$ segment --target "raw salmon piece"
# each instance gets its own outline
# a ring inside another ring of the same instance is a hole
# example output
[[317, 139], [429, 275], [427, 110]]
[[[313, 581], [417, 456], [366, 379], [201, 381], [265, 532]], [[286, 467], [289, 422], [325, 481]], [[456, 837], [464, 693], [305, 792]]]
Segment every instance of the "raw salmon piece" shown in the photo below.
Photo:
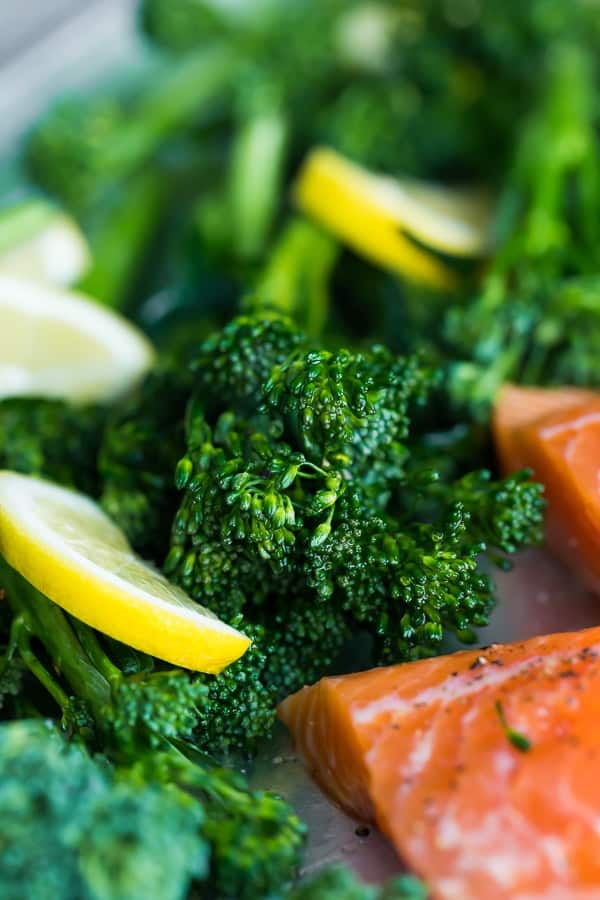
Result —
[[600, 896], [600, 627], [572, 633], [563, 633], [338, 677], [330, 677], [285, 699], [278, 714], [292, 732], [296, 745], [322, 788], [357, 819], [373, 822], [390, 838], [407, 865], [427, 882], [436, 900], [598, 900]]
[[492, 418], [492, 428], [499, 464], [506, 475], [529, 466], [520, 444], [519, 432], [523, 427], [531, 424], [544, 416], [579, 404], [583, 402], [597, 400], [600, 396], [597, 392], [575, 387], [548, 388], [522, 387], [508, 383], [501, 388], [495, 403]]
[[521, 430], [520, 437], [522, 451], [535, 475], [544, 485], [548, 508], [545, 521], [546, 540], [553, 553], [567, 564], [590, 590], [600, 593], [600, 397], [593, 401], [564, 409], [545, 417]]
[[511, 471], [526, 466], [532, 469], [535, 477], [544, 484], [548, 507], [545, 524], [546, 541], [554, 554], [569, 566], [583, 583], [594, 592], [600, 593], [600, 393], [570, 389], [547, 390], [507, 387], [501, 394], [494, 418], [494, 429], [498, 454], [506, 471]]

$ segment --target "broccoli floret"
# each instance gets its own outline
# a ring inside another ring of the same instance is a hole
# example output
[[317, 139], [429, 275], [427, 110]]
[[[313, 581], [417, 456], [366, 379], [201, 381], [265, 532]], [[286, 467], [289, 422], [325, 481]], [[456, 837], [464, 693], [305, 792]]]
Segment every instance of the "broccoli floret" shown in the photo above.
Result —
[[43, 476], [69, 487], [74, 487], [93, 496], [98, 494], [97, 459], [107, 412], [102, 406], [78, 407], [61, 400], [42, 397], [16, 397], [0, 400], [0, 467], [24, 473]]
[[270, 317], [264, 316], [241, 315], [235, 318], [222, 329], [203, 342], [196, 352], [192, 364], [192, 369], [197, 375], [200, 395], [222, 405], [227, 391], [227, 402], [233, 408], [248, 404], [255, 405], [258, 393], [274, 367], [285, 360], [304, 338], [293, 323], [276, 314]]
[[118, 101], [112, 98], [102, 98], [91, 104], [74, 98], [59, 102], [39, 121], [30, 136], [27, 151], [27, 162], [32, 178], [46, 190], [60, 198], [66, 205], [78, 211], [97, 198], [98, 182], [108, 174], [102, 172], [108, 142], [126, 126], [127, 116]]
[[268, 615], [271, 627], [267, 632], [269, 642], [265, 642], [266, 664], [262, 678], [275, 704], [307, 684], [313, 683], [329, 671], [345, 644], [350, 634], [349, 626], [342, 612], [332, 605], [307, 603], [304, 597], [292, 598], [292, 593], [286, 601], [281, 601]]
[[39, 186], [58, 197], [71, 209], [80, 214], [94, 208], [113, 185], [127, 179], [149, 160], [166, 141], [188, 130], [227, 93], [228, 82], [232, 75], [231, 57], [228, 51], [213, 46], [176, 63], [164, 62], [144, 78], [144, 88], [120, 99], [103, 96], [98, 98], [76, 97], [58, 101], [35, 126], [28, 139], [26, 159], [30, 174]]
[[427, 900], [428, 892], [424, 884], [414, 877], [405, 875], [396, 877], [383, 886], [368, 885], [359, 881], [351, 871], [338, 865], [327, 868], [290, 890], [285, 896], [291, 900]]
[[272, 793], [261, 791], [249, 792], [243, 777], [230, 769], [216, 768], [199, 755], [192, 756], [191, 761], [181, 756], [177, 759], [169, 755], [150, 760], [151, 769], [164, 767], [169, 779], [192, 793], [203, 805], [205, 818], [202, 830], [211, 849], [210, 883], [216, 896], [238, 900], [251, 900], [268, 896], [295, 876], [306, 835], [306, 828], [283, 800]]
[[[530, 384], [598, 385], [596, 361], [598, 349], [598, 226], [594, 211], [600, 199], [600, 158], [595, 137], [596, 122], [591, 57], [584, 44], [557, 43], [546, 60], [543, 96], [521, 131], [497, 219], [501, 245], [480, 294], [464, 303], [453, 303], [442, 323], [441, 344], [448, 357], [448, 390], [458, 407], [485, 420], [498, 388], [507, 380]], [[556, 134], [562, 134], [562, 150], [555, 153], [546, 152]]]
[[114, 900], [115, 896], [136, 900], [153, 895], [170, 900], [182, 900], [194, 878], [202, 878], [207, 871], [208, 849], [202, 834], [204, 820], [203, 807], [182, 791], [156, 784], [131, 783], [126, 776], [116, 777], [107, 765], [93, 761], [81, 747], [68, 743], [46, 722], [25, 720], [0, 725], [0, 805], [3, 811], [0, 827], [0, 897], [10, 900], [16, 896], [29, 900], [97, 900]]
[[[268, 793], [249, 793], [242, 777], [199, 755], [195, 745], [187, 742], [195, 726], [202, 737], [203, 711], [209, 702], [216, 705], [217, 700], [210, 696], [209, 679], [182, 672], [148, 671], [148, 658], [139, 657], [139, 670], [126, 674], [115, 665], [98, 635], [81, 623], [69, 617], [6, 567], [7, 594], [16, 612], [10, 658], [19, 659], [60, 708], [63, 727], [73, 736], [97, 748], [121, 767], [133, 767], [133, 773], [123, 773], [122, 780], [134, 784], [139, 806], [134, 806], [130, 788], [111, 790], [111, 805], [100, 808], [97, 843], [83, 840], [71, 848], [83, 877], [95, 880], [93, 897], [140, 896], [126, 893], [125, 880], [134, 876], [141, 852], [132, 836], [129, 847], [127, 836], [134, 827], [143, 833], [143, 816], [154, 811], [174, 841], [181, 832], [189, 867], [180, 866], [180, 878], [203, 875], [194, 862], [193, 847], [186, 843], [185, 823], [179, 824], [163, 795], [165, 788], [148, 788], [156, 783], [174, 785], [192, 794], [201, 805], [195, 815], [196, 829], [211, 851], [206, 884], [211, 896], [252, 899], [268, 895], [295, 875], [306, 829], [283, 801]], [[275, 716], [273, 699], [254, 710], [244, 705], [244, 674], [239, 681], [230, 681], [230, 692], [225, 699], [222, 681], [218, 698], [225, 716], [229, 702], [234, 719], [224, 734], [230, 735], [237, 713]], [[160, 830], [147, 836], [162, 878], [169, 874], [164, 861], [172, 855]], [[210, 752], [231, 750], [225, 746], [216, 717], [208, 718]], [[46, 668], [35, 644], [42, 645], [46, 656], [61, 663], [60, 675]], [[67, 871], [61, 883], [65, 898], [89, 895], [70, 888]], [[148, 892], [149, 879], [159, 879], [153, 866], [146, 862], [148, 880], [139, 879], [139, 890]], [[121, 892], [109, 893], [110, 878], [120, 878]], [[184, 897], [186, 891], [175, 886], [163, 896]], [[68, 852], [59, 841], [54, 857], [58, 860]], [[83, 789], [75, 788], [88, 808], [92, 804]], [[110, 873], [100, 861], [107, 858], [114, 860]], [[123, 859], [112, 857], [123, 847], [129, 848]], [[175, 811], [184, 800], [175, 792]], [[0, 826], [0, 866], [4, 843]], [[30, 848], [22, 865], [31, 865]], [[32, 892], [31, 898], [56, 896]], [[69, 782], [57, 790], [69, 794]], [[29, 847], [29, 835], [23, 835], [24, 847]], [[159, 837], [165, 845], [164, 851], [156, 846]], [[2, 770], [2, 750], [0, 738], [0, 774]], [[53, 784], [47, 773], [44, 784]]]
[[168, 746], [174, 739], [190, 737], [198, 721], [199, 709], [205, 700], [206, 687], [188, 672], [158, 668], [155, 661], [142, 655], [119, 654], [114, 642], [108, 641], [78, 620], [69, 617], [56, 605], [41, 594], [1, 560], [2, 580], [6, 587], [6, 597], [14, 615], [7, 659], [19, 659], [55, 702], [62, 717], [63, 726], [89, 743], [121, 758], [134, 758], [137, 751]]
[[[206, 701], [198, 706], [198, 721], [194, 734], [195, 744], [221, 758], [246, 758], [254, 754], [265, 737], [269, 736], [275, 723], [276, 704], [289, 694], [314, 681], [328, 671], [341, 650], [349, 634], [347, 623], [337, 610], [321, 606], [314, 607], [299, 600], [294, 605], [281, 599], [272, 598], [262, 613], [262, 625], [234, 618], [233, 622], [252, 638], [253, 644], [243, 657], [217, 676], [198, 676], [207, 689]], [[254, 616], [261, 618], [260, 610]]]
[[267, 658], [265, 650], [266, 640], [264, 630], [259, 626], [243, 622], [237, 617], [234, 621], [254, 640], [243, 660], [234, 663], [218, 676], [199, 676], [207, 691], [207, 702], [200, 707], [195, 738], [197, 745], [220, 758], [249, 757], [255, 753], [262, 739], [271, 732], [275, 719], [275, 700], [272, 692], [264, 682], [264, 675]]
[[427, 392], [438, 380], [418, 359], [397, 357], [380, 346], [364, 352], [324, 350], [304, 337], [290, 340], [290, 325], [286, 325], [283, 345], [272, 337], [281, 333], [279, 321], [257, 316], [240, 318], [200, 347], [194, 366], [200, 386], [188, 408], [186, 427], [187, 452], [176, 467], [176, 482], [183, 494], [173, 525], [165, 572], [200, 602], [209, 602], [222, 617], [254, 634], [253, 650], [221, 675], [206, 678], [210, 699], [201, 709], [197, 740], [222, 752], [251, 753], [273, 722], [273, 707], [281, 697], [328, 672], [353, 629], [371, 632], [376, 662], [395, 662], [436, 652], [447, 630], [472, 640], [474, 628], [484, 625], [493, 602], [492, 582], [478, 569], [477, 558], [485, 548], [510, 552], [539, 538], [542, 512], [541, 488], [522, 476], [496, 483], [485, 473], [430, 468], [436, 452], [428, 450], [426, 436], [412, 422], [427, 422]]

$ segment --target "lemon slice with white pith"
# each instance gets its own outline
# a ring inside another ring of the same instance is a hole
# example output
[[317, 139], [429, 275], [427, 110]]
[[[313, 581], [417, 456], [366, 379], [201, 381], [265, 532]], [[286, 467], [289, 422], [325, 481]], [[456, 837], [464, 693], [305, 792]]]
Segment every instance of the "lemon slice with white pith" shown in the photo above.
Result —
[[135, 555], [123, 534], [94, 502], [83, 495], [36, 478], [3, 471], [0, 475], [0, 552], [9, 564], [43, 594], [80, 620], [119, 641], [178, 666], [215, 674], [244, 654], [250, 643], [248, 638], [193, 601], [184, 591], [168, 582], [162, 574]]
[[106, 309], [83, 295], [0, 273], [0, 396], [37, 395], [60, 397], [79, 402], [108, 400], [127, 390], [148, 370], [154, 359], [154, 351], [149, 341], [137, 328], [115, 313]]
[[0, 272], [25, 277], [48, 284], [67, 285], [74, 283], [83, 275], [90, 263], [90, 252], [84, 237], [76, 223], [68, 214], [42, 199], [34, 198], [0, 210]]
[[408, 179], [395, 179], [370, 172], [328, 148], [318, 148], [310, 154], [300, 172], [294, 188], [294, 198], [299, 208], [357, 252], [383, 267], [440, 289], [451, 289], [457, 285], [457, 274], [431, 250], [455, 257], [481, 257], [490, 251], [492, 217], [489, 199], [483, 191], [453, 189]]

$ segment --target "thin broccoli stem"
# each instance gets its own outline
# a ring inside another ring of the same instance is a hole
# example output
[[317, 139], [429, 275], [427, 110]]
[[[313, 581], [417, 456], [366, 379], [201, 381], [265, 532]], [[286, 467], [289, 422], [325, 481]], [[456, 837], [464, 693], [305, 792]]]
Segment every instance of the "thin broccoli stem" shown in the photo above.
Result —
[[56, 665], [57, 669], [77, 696], [88, 703], [94, 716], [98, 721], [102, 721], [102, 712], [110, 702], [111, 694], [110, 684], [103, 675], [91, 662], [84, 649], [74, 633], [63, 611], [25, 580], [0, 557], [1, 580], [6, 586], [9, 602], [16, 615], [24, 617], [31, 631], [45, 647]]
[[119, 190], [108, 206], [103, 208], [97, 220], [89, 225], [90, 242], [94, 263], [79, 284], [79, 288], [111, 308], [122, 308], [126, 306], [133, 285], [139, 274], [166, 200], [167, 186], [165, 172], [152, 168], [136, 176]]
[[187, 127], [199, 114], [211, 111], [217, 101], [222, 102], [235, 83], [237, 62], [230, 49], [218, 45], [191, 54], [175, 65], [170, 64], [152, 81], [152, 87], [137, 104], [127, 126], [107, 148], [105, 166], [107, 171], [120, 173], [132, 171], [138, 165], [150, 157], [165, 139], [176, 132]]
[[51, 675], [35, 654], [31, 647], [31, 640], [32, 634], [24, 616], [20, 615], [13, 620], [11, 631], [11, 641], [14, 641], [23, 662], [56, 702], [60, 709], [64, 711], [67, 707], [69, 699], [66, 693]]
[[268, 264], [259, 279], [254, 292], [245, 302], [246, 308], [254, 311], [264, 308], [294, 319], [303, 330], [315, 337], [321, 335], [329, 315], [329, 281], [340, 251], [339, 246], [324, 232], [317, 227], [301, 219], [292, 219], [286, 226], [271, 255]]
[[288, 123], [278, 102], [267, 102], [265, 106], [243, 120], [234, 139], [229, 187], [232, 218], [232, 231], [236, 253], [243, 259], [250, 260], [258, 258], [263, 251], [271, 230], [280, 199], [286, 155]]
[[79, 620], [72, 617], [70, 619], [71, 625], [76, 634], [78, 639], [91, 661], [113, 687], [123, 679], [123, 674], [119, 668], [109, 659], [95, 633], [91, 628]]

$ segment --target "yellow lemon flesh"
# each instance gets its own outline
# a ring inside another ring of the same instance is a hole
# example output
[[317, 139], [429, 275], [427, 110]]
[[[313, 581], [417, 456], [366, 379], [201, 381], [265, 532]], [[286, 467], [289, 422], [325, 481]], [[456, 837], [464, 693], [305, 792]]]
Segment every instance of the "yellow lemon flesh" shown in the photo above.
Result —
[[294, 198], [300, 209], [338, 237], [353, 249], [383, 267], [440, 289], [453, 289], [457, 284], [457, 276], [451, 269], [425, 248], [414, 243], [412, 237], [433, 250], [457, 257], [477, 257], [489, 251], [491, 240], [491, 208], [487, 198], [481, 191], [460, 191], [407, 179], [401, 180], [374, 174], [327, 148], [317, 148], [310, 154], [300, 172], [294, 188]]
[[147, 371], [154, 359], [154, 350], [144, 335], [126, 320], [82, 295], [0, 273], [0, 398], [19, 395], [37, 395], [61, 397], [77, 402], [105, 401], [123, 393]]
[[215, 674], [244, 654], [250, 643], [248, 638], [193, 601], [185, 592], [169, 583], [161, 573], [135, 555], [123, 534], [93, 501], [83, 495], [36, 478], [2, 470], [0, 474], [0, 552], [9, 564], [42, 593], [77, 618], [119, 641], [178, 666]]

